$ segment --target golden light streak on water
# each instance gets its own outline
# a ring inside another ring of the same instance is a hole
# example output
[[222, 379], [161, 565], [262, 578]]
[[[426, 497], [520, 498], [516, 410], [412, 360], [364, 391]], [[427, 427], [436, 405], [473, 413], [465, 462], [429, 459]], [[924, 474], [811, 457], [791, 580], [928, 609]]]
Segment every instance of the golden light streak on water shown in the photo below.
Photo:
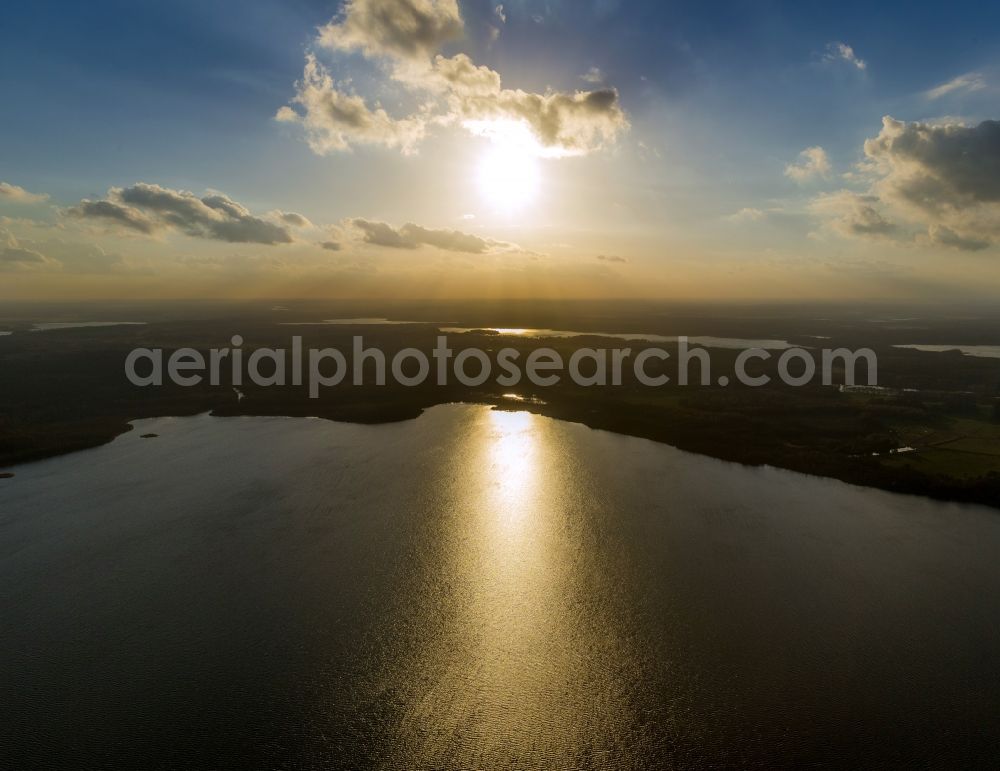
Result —
[[501, 768], [515, 761], [538, 767], [604, 766], [633, 719], [625, 690], [628, 683], [615, 672], [633, 661], [618, 637], [622, 627], [613, 609], [588, 587], [586, 530], [574, 507], [581, 481], [574, 476], [572, 459], [561, 454], [553, 424], [529, 413], [496, 411], [481, 413], [455, 451], [456, 462], [478, 469], [479, 484], [456, 502], [448, 541], [456, 550], [445, 559], [443, 582], [459, 600], [448, 626], [429, 636], [408, 663], [407, 681], [424, 683], [422, 697], [411, 699], [400, 727], [399, 746], [407, 748], [392, 761], [406, 767]]

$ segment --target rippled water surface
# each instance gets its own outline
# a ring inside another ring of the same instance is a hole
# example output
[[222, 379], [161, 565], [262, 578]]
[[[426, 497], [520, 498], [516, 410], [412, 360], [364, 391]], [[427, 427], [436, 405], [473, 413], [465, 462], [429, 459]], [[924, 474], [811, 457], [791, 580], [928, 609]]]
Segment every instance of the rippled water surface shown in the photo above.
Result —
[[0, 756], [3, 767], [272, 768], [620, 768], [909, 763], [951, 767], [990, 766], [1000, 750], [1000, 512], [881, 493], [771, 469], [751, 469], [683, 453], [668, 447], [520, 413], [444, 405], [409, 423], [366, 428], [315, 420], [189, 418], [142, 421], [133, 432], [103, 448], [18, 468], [14, 479], [0, 480]]

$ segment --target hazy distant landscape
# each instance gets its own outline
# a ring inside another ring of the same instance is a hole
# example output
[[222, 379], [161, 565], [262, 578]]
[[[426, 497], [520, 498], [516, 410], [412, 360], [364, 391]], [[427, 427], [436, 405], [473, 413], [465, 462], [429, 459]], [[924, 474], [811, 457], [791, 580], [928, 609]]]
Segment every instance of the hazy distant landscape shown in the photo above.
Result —
[[[659, 440], [690, 451], [753, 465], [771, 465], [886, 489], [996, 505], [1000, 497], [1000, 369], [991, 357], [969, 356], [940, 342], [941, 352], [912, 350], [913, 341], [953, 340], [955, 346], [996, 344], [997, 317], [949, 308], [933, 309], [914, 319], [906, 309], [873, 306], [859, 311], [828, 305], [818, 319], [814, 311], [788, 306], [683, 306], [595, 303], [510, 304], [503, 310], [483, 309], [479, 303], [377, 305], [360, 303], [315, 304], [290, 302], [282, 306], [158, 304], [117, 309], [119, 319], [146, 318], [142, 324], [89, 321], [108, 307], [25, 308], [28, 315], [0, 320], [17, 332], [0, 343], [0, 361], [11, 376], [0, 385], [4, 402], [10, 406], [0, 438], [0, 465], [9, 465], [109, 442], [138, 418], [192, 414], [313, 416], [358, 423], [381, 423], [414, 418], [433, 405], [462, 401], [518, 408], [624, 434]], [[122, 374], [125, 357], [132, 348], [212, 348], [226, 345], [234, 333], [245, 337], [247, 348], [288, 347], [292, 336], [301, 334], [307, 346], [351, 351], [354, 335], [390, 354], [410, 347], [430, 351], [442, 333], [457, 347], [537, 347], [540, 340], [567, 355], [582, 345], [606, 346], [650, 340], [675, 352], [677, 335], [710, 349], [715, 372], [731, 372], [739, 346], [727, 341], [737, 335], [753, 345], [806, 348], [871, 347], [878, 355], [878, 388], [843, 388], [843, 374], [834, 386], [785, 387], [777, 378], [774, 360], [757, 364], [775, 383], [762, 388], [701, 386], [696, 368], [690, 386], [645, 387], [628, 378], [621, 386], [582, 388], [567, 381], [551, 388], [519, 387], [513, 394], [492, 382], [474, 390], [456, 383], [408, 388], [395, 384], [333, 387], [313, 401], [304, 388], [240, 386], [238, 395], [231, 384], [144, 389], [131, 386]], [[554, 328], [580, 331], [547, 337]], [[340, 318], [348, 323], [320, 323], [316, 320]]]

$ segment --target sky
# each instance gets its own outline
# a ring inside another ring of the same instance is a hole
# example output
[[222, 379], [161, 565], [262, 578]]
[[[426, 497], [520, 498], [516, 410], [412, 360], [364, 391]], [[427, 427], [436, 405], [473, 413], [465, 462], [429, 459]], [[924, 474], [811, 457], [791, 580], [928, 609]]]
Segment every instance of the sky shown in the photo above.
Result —
[[753, 2], [677, 3], [661, 0], [351, 0], [345, 3], [299, 0], [54, 3], [7, 3], [0, 32], [0, 299], [389, 297], [402, 298], [927, 299], [989, 299], [1000, 282], [1000, 5], [987, 3]]

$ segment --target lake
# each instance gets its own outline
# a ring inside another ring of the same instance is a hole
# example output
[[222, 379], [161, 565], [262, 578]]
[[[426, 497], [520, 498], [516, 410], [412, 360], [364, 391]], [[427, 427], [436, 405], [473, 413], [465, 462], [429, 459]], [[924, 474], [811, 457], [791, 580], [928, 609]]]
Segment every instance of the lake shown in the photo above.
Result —
[[912, 345], [896, 345], [895, 348], [916, 350], [926, 352], [935, 352], [940, 353], [954, 351], [959, 351], [964, 355], [982, 358], [1000, 358], [1000, 346], [982, 345], [930, 345], [914, 344]]
[[[447, 334], [461, 334], [484, 332], [502, 337], [513, 337], [537, 339], [567, 339], [581, 337], [597, 337], [620, 340], [638, 340], [646, 342], [676, 344], [679, 340], [679, 336], [644, 333], [624, 333], [588, 332], [568, 330], [517, 328], [440, 327], [440, 332]], [[785, 340], [728, 338], [708, 336], [689, 336], [688, 340], [689, 344], [711, 348], [733, 349], [740, 350], [751, 349], [786, 350], [795, 347]]]
[[4, 767], [266, 768], [524, 768], [773, 767], [783, 765], [989, 767], [1000, 749], [1000, 511], [900, 496], [769, 468], [754, 469], [681, 452], [670, 447], [518, 412], [451, 404], [434, 408], [415, 421], [371, 427], [304, 419], [199, 417], [139, 421], [134, 431], [101, 448], [15, 468], [16, 477], [0, 481], [0, 740]]
[[34, 332], [57, 331], [70, 329], [87, 328], [100, 328], [120, 326], [145, 326], [147, 322], [117, 321], [96, 321], [78, 322], [49, 322], [35, 323], [30, 331]]
[[333, 319], [316, 322], [283, 322], [280, 326], [399, 326], [422, 325], [431, 325], [431, 322], [402, 321], [395, 321], [382, 318], [353, 318], [349, 319]]
[[[644, 333], [624, 333], [590, 332], [541, 328], [489, 328], [445, 326], [431, 322], [397, 321], [375, 318], [357, 318], [353, 319], [336, 319], [313, 322], [282, 323], [281, 326], [377, 326], [398, 325], [409, 326], [418, 325], [439, 327], [439, 332], [444, 335], [457, 334], [484, 333], [500, 337], [538, 339], [568, 339], [580, 337], [598, 337], [623, 341], [637, 340], [654, 343], [677, 344], [679, 336]], [[741, 350], [750, 349], [785, 350], [794, 347], [788, 341], [768, 339], [747, 339], [704, 336], [692, 336], [687, 339], [690, 345], [703, 347]]]

